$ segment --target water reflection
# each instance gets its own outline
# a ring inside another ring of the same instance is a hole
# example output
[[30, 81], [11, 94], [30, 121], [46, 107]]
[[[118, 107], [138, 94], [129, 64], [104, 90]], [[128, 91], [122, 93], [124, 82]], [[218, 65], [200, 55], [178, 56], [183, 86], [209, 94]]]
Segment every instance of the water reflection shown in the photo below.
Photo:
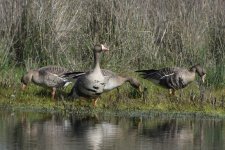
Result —
[[30, 149], [55, 150], [79, 149], [83, 150], [88, 149], [94, 150], [105, 149], [121, 149], [125, 150], [140, 149], [171, 149], [175, 150], [190, 149], [225, 149], [224, 145], [225, 139], [225, 132], [224, 128], [225, 124], [223, 120], [214, 119], [176, 118], [154, 117], [149, 118], [137, 117], [123, 117], [107, 116], [99, 114], [88, 116], [84, 116], [70, 115], [66, 117], [60, 114], [30, 113], [19, 112], [17, 113], [2, 111], [0, 114], [0, 150], [16, 150], [21, 149], [26, 150]]

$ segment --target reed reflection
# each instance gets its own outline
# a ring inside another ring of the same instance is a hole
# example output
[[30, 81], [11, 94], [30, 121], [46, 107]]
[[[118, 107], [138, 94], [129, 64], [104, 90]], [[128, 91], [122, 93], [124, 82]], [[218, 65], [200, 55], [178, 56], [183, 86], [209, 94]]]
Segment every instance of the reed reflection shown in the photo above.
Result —
[[214, 119], [184, 118], [151, 117], [134, 117], [106, 116], [102, 114], [97, 114], [85, 116], [75, 115], [71, 114], [66, 116], [61, 114], [31, 113], [0, 112], [0, 150], [9, 149], [21, 149], [25, 150], [32, 149], [46, 149], [50, 150], [52, 149], [56, 150], [67, 149], [91, 149], [95, 150], [102, 149], [122, 149], [126, 150], [131, 149], [180, 149], [225, 149], [224, 145], [225, 141], [225, 132], [224, 128], [225, 124], [223, 120], [219, 119]]

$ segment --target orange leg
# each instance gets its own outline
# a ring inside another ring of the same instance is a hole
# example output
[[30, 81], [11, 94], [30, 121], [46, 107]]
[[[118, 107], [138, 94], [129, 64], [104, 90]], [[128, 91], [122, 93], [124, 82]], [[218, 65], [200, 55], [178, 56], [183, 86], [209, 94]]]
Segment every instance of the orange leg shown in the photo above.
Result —
[[175, 90], [172, 90], [172, 95], [175, 95]]
[[119, 102], [121, 98], [120, 91], [118, 87], [117, 90], [116, 102]]
[[143, 91], [140, 85], [138, 88], [138, 92], [142, 94], [144, 90]]
[[52, 95], [52, 100], [56, 99], [55, 98], [56, 88], [52, 88], [51, 97]]
[[169, 89], [169, 93], [171, 97], [172, 94], [174, 97], [175, 93], [175, 90], [173, 89]]
[[94, 107], [98, 106], [97, 105], [97, 102], [98, 98], [97, 98], [92, 101], [94, 102], [92, 102]]

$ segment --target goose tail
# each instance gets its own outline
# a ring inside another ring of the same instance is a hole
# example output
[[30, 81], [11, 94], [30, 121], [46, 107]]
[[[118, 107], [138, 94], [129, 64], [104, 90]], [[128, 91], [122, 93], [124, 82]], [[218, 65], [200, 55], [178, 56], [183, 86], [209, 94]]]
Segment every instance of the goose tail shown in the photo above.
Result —
[[142, 75], [140, 76], [145, 79], [150, 77], [159, 71], [160, 70], [151, 69], [149, 70], [138, 70], [134, 72], [138, 72], [140, 74], [138, 75]]

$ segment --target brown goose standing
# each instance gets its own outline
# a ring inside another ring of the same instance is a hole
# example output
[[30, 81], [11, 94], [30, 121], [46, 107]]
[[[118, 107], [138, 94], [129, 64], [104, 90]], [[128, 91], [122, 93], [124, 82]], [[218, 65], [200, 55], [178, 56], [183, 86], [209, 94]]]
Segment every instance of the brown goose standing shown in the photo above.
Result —
[[184, 88], [193, 81], [195, 80], [196, 73], [201, 77], [203, 84], [205, 79], [206, 74], [205, 70], [198, 64], [193, 66], [189, 69], [186, 69], [177, 67], [173, 68], [164, 68], [156, 70], [155, 69], [147, 70], [139, 70], [135, 72], [140, 72], [140, 76], [141, 74], [143, 78], [151, 81], [154, 83], [159, 85], [170, 90], [170, 94], [176, 95], [175, 94], [175, 92], [176, 90]]
[[95, 107], [96, 105], [97, 99], [99, 96], [99, 95], [103, 93], [104, 87], [108, 79], [107, 79], [104, 77], [100, 68], [100, 64], [99, 59], [101, 52], [104, 52], [110, 50], [101, 44], [96, 44], [93, 50], [94, 54], [94, 65], [93, 70], [92, 70], [77, 78], [77, 80], [71, 91], [69, 95], [72, 98], [77, 98], [79, 97], [90, 98], [94, 99], [93, 103]]
[[22, 86], [22, 90], [25, 90], [26, 86], [31, 82], [37, 85], [50, 88], [52, 89], [51, 96], [52, 94], [52, 99], [54, 99], [57, 87], [58, 88], [65, 87], [71, 83], [68, 78], [64, 74], [69, 72], [69, 70], [65, 68], [58, 66], [46, 66], [38, 69], [34, 69], [27, 72], [21, 79]]

